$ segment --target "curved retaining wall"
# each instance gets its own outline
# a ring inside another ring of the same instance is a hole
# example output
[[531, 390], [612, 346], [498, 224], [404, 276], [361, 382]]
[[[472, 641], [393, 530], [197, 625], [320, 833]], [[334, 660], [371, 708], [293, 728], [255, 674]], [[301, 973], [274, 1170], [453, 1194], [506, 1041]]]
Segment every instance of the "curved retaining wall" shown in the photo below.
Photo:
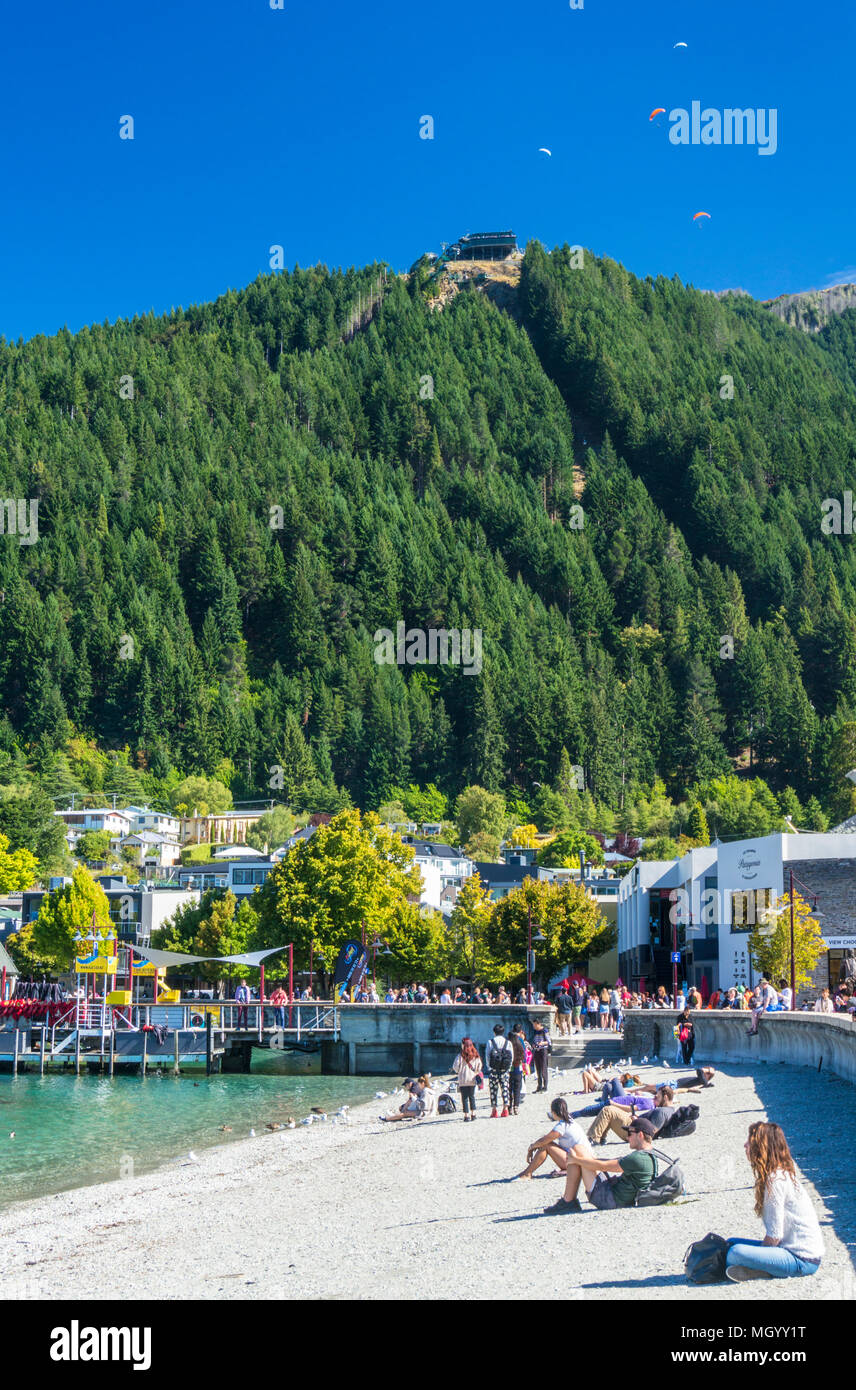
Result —
[[[701, 1063], [736, 1062], [751, 1064], [781, 1062], [830, 1070], [850, 1082], [856, 1082], [856, 1025], [849, 1016], [806, 1013], [777, 1013], [761, 1019], [758, 1037], [748, 1037], [751, 1015], [742, 1011], [695, 1010], [692, 1014], [696, 1032], [696, 1051], [694, 1061]], [[675, 1044], [672, 1032], [679, 1014], [671, 1010], [631, 1010], [625, 1016], [623, 1040], [627, 1054], [636, 1060], [645, 1055], [674, 1062]]]

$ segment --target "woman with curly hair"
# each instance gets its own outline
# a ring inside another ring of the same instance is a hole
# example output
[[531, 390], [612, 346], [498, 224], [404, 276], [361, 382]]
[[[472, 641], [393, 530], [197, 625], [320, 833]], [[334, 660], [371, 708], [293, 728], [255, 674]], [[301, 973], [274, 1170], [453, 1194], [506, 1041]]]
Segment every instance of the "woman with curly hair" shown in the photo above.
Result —
[[775, 1123], [757, 1122], [751, 1125], [744, 1148], [755, 1178], [755, 1212], [763, 1221], [766, 1233], [762, 1241], [740, 1238], [730, 1239], [726, 1259], [726, 1275], [734, 1282], [760, 1278], [783, 1278], [816, 1274], [824, 1253], [823, 1237], [814, 1207], [796, 1176], [793, 1159], [782, 1129]]

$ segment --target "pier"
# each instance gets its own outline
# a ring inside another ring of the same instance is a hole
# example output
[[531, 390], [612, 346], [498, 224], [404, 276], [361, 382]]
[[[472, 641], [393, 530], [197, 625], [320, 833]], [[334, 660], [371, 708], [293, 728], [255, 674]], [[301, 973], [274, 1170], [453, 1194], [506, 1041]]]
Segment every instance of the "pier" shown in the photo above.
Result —
[[549, 1030], [553, 1013], [550, 1005], [512, 1005], [362, 1004], [297, 1001], [278, 1010], [267, 1002], [242, 1006], [234, 1001], [183, 1000], [167, 1004], [140, 1003], [124, 1006], [85, 1002], [58, 1006], [41, 1018], [20, 1016], [0, 1031], [0, 1066], [13, 1072], [54, 1069], [112, 1075], [118, 1070], [204, 1068], [206, 1073], [249, 1072], [254, 1049], [313, 1055], [320, 1073], [331, 1075], [401, 1075], [430, 1071], [436, 1074], [447, 1071], [464, 1035], [470, 1035], [482, 1050], [499, 1022], [508, 1031], [521, 1019], [529, 1030], [537, 1018]]

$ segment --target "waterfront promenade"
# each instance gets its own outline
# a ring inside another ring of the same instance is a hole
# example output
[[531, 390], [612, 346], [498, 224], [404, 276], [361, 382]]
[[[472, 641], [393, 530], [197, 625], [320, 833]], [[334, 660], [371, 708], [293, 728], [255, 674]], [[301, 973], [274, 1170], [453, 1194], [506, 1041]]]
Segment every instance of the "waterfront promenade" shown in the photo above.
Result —
[[[663, 1144], [666, 1153], [680, 1156], [690, 1190], [677, 1206], [633, 1210], [551, 1218], [539, 1214], [561, 1192], [561, 1182], [540, 1176], [530, 1182], [504, 1181], [521, 1168], [526, 1144], [546, 1131], [549, 1098], [578, 1084], [576, 1071], [551, 1080], [549, 1097], [529, 1095], [518, 1117], [492, 1121], [484, 1098], [476, 1125], [464, 1125], [459, 1114], [403, 1125], [381, 1125], [376, 1117], [394, 1098], [363, 1108], [348, 1128], [323, 1125], [244, 1140], [168, 1165], [157, 1172], [7, 1208], [0, 1257], [0, 1298], [266, 1299], [270, 1298], [459, 1299], [464, 1289], [481, 1298], [514, 1296], [582, 1300], [805, 1300], [855, 1298], [856, 1212], [852, 1151], [856, 1089], [838, 1078], [803, 1067], [734, 1063], [718, 1073], [716, 1086], [695, 1097], [702, 1113], [697, 1134]], [[753, 1213], [751, 1175], [741, 1149], [750, 1123], [767, 1117], [782, 1124], [823, 1226], [827, 1254], [819, 1273], [811, 1278], [692, 1288], [682, 1278], [682, 1257], [690, 1242], [710, 1231], [759, 1237], [763, 1232]], [[615, 1140], [598, 1154], [615, 1157], [626, 1150]]]

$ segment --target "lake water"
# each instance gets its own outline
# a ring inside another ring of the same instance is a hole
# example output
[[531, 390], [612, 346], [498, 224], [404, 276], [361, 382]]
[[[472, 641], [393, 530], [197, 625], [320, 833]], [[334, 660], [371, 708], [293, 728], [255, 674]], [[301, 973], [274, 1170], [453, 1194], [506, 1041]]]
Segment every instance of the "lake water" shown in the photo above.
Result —
[[[48, 1074], [44, 1076], [0, 1074], [0, 1205], [149, 1170], [189, 1152], [249, 1136], [252, 1127], [261, 1135], [267, 1122], [300, 1121], [315, 1105], [331, 1113], [344, 1103], [353, 1107], [372, 1098], [377, 1090], [390, 1091], [395, 1084], [390, 1078], [302, 1076], [262, 1071], [240, 1074], [172, 1076], [169, 1072], [141, 1076], [103, 1077]], [[221, 1133], [220, 1125], [230, 1125], [232, 1133]]]

